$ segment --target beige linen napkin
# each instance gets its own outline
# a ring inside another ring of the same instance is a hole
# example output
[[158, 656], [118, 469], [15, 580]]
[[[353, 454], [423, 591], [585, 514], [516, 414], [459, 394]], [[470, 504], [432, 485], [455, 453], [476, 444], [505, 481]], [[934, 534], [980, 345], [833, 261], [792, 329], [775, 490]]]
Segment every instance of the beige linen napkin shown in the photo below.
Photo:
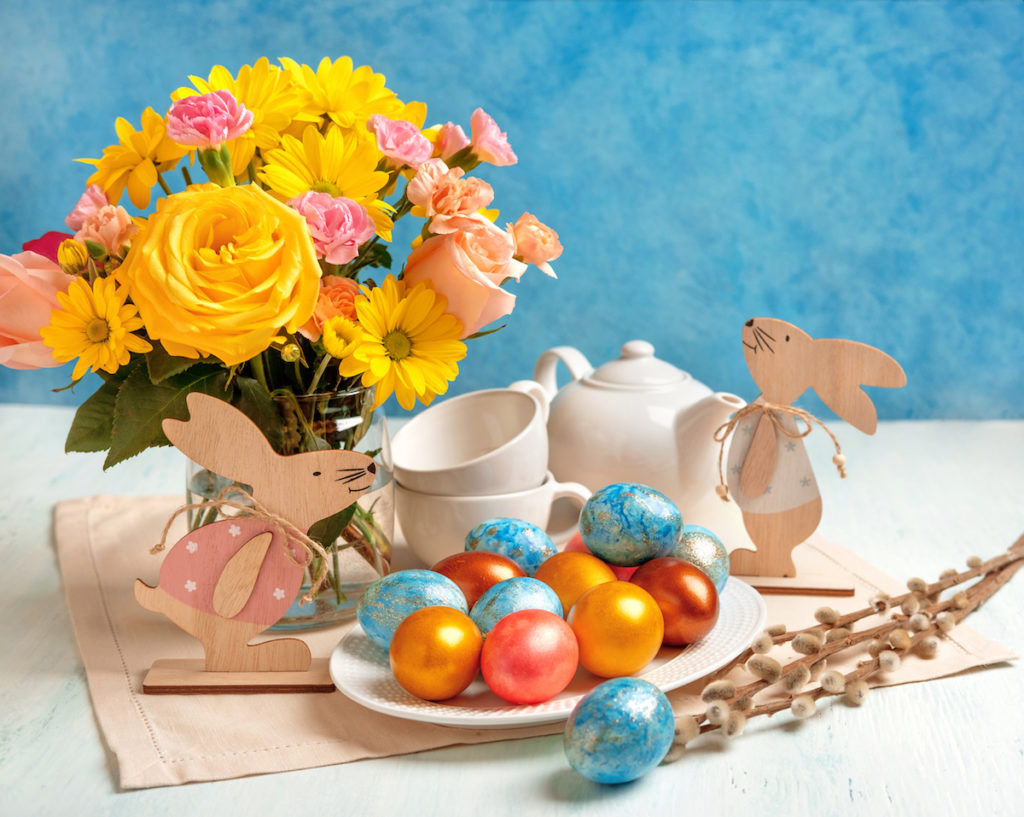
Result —
[[[139, 607], [131, 590], [136, 577], [154, 583], [161, 557], [148, 554], [181, 497], [126, 497], [96, 496], [61, 502], [55, 509], [57, 548], [71, 615], [96, 715], [107, 744], [117, 759], [121, 788], [142, 788], [314, 767], [448, 746], [551, 734], [562, 730], [559, 724], [513, 729], [467, 730], [397, 719], [365, 709], [337, 692], [326, 694], [225, 695], [203, 696], [143, 695], [141, 679], [156, 658], [203, 656], [199, 644], [165, 619]], [[800, 568], [851, 581], [857, 588], [857, 607], [876, 591], [900, 592], [901, 585], [841, 548], [818, 538], [799, 550]], [[934, 661], [908, 661], [898, 675], [898, 682], [921, 680], [1015, 657], [1004, 648], [961, 625], [954, 633], [954, 649], [944, 648]], [[806, 627], [822, 600], [809, 597], [767, 596], [768, 621]], [[348, 627], [339, 626], [302, 634], [315, 657], [328, 657]], [[677, 713], [701, 711], [699, 682], [670, 694]]]

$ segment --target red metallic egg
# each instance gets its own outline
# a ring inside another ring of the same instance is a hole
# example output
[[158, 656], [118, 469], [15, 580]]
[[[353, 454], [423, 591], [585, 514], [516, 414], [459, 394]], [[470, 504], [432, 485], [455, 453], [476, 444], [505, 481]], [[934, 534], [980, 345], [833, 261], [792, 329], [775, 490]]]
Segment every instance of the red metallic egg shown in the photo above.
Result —
[[548, 700], [566, 688], [576, 673], [579, 653], [576, 638], [572, 630], [560, 616], [545, 610], [525, 609], [510, 614], [499, 621], [486, 637], [480, 657], [480, 666], [484, 680], [495, 694], [514, 704], [533, 704]]
[[431, 569], [447, 577], [459, 587], [466, 597], [467, 607], [471, 610], [480, 596], [492, 586], [509, 578], [526, 576], [525, 572], [512, 560], [499, 554], [486, 551], [467, 551], [452, 555], [436, 563]]
[[639, 567], [630, 580], [647, 591], [656, 601], [663, 615], [665, 624], [664, 641], [665, 645], [678, 646], [692, 643], [707, 635], [713, 628], [719, 615], [719, 600], [717, 591], [711, 579], [697, 567], [683, 559], [672, 557], [661, 557], [649, 561]]

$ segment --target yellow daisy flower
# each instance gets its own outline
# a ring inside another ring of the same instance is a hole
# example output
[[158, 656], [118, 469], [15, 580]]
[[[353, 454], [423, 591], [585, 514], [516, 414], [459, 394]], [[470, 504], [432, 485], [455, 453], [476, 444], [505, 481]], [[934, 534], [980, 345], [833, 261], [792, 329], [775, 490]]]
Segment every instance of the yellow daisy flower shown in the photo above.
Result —
[[78, 159], [78, 161], [96, 166], [96, 172], [87, 180], [87, 184], [96, 184], [103, 188], [113, 204], [117, 204], [126, 186], [132, 204], [141, 210], [149, 206], [152, 187], [157, 184], [157, 174], [173, 168], [189, 149], [176, 143], [166, 135], [164, 118], [149, 106], [141, 115], [141, 130], [136, 130], [126, 119], [118, 117], [115, 126], [120, 143], [105, 148], [101, 159]]
[[[232, 170], [236, 176], [243, 176], [258, 147], [262, 151], [277, 147], [282, 134], [292, 125], [294, 119], [302, 117], [301, 110], [304, 103], [304, 92], [294, 83], [287, 72], [270, 64], [267, 58], [262, 57], [252, 66], [242, 66], [236, 80], [225, 67], [218, 65], [212, 69], [207, 80], [194, 76], [189, 77], [195, 88], [182, 87], [171, 93], [172, 100], [177, 101], [188, 96], [203, 94], [219, 90], [229, 90], [237, 101], [253, 112], [253, 125], [244, 135], [225, 143], [232, 158]], [[309, 121], [317, 121], [317, 117], [305, 117]]]
[[265, 163], [258, 172], [258, 176], [279, 199], [287, 200], [311, 191], [350, 198], [367, 207], [379, 235], [389, 241], [393, 224], [389, 214], [392, 208], [376, 196], [389, 180], [388, 173], [377, 170], [380, 154], [373, 139], [368, 133], [364, 136], [345, 132], [334, 126], [330, 126], [326, 134], [321, 134], [315, 126], [307, 126], [301, 140], [289, 135], [282, 136], [281, 147], [264, 154]]
[[[353, 67], [352, 58], [345, 56], [332, 62], [326, 57], [322, 59], [315, 72], [309, 65], [301, 65], [289, 58], [281, 58], [281, 62], [295, 83], [305, 92], [306, 98], [302, 114], [317, 121], [325, 115], [335, 124], [345, 129], [351, 129], [367, 121], [374, 114], [382, 114], [391, 118], [407, 118], [399, 115], [406, 107], [396, 94], [385, 86], [385, 77], [368, 66]], [[417, 125], [421, 127], [426, 111], [423, 105], [422, 117]], [[423, 103], [410, 103], [417, 106]]]
[[355, 357], [354, 352], [359, 346], [363, 339], [363, 332], [357, 323], [343, 316], [335, 316], [324, 322], [321, 339], [328, 354], [339, 361], [339, 372], [342, 376], [351, 377], [362, 374], [368, 369], [368, 363]]
[[44, 343], [52, 349], [54, 358], [63, 363], [78, 358], [71, 377], [77, 381], [89, 370], [113, 373], [121, 366], [129, 362], [131, 352], [145, 353], [152, 350], [151, 344], [146, 340], [131, 333], [144, 325], [134, 305], [126, 304], [127, 290], [123, 287], [119, 289], [113, 278], [99, 278], [91, 288], [85, 279], [77, 278], [70, 285], [67, 293], [58, 293], [57, 298], [62, 309], [51, 311], [50, 325], [41, 329], [40, 334]]
[[363, 386], [375, 386], [375, 408], [381, 405], [394, 393], [403, 409], [411, 409], [417, 400], [428, 406], [436, 395], [446, 393], [449, 382], [458, 375], [458, 361], [466, 356], [466, 345], [459, 340], [464, 325], [454, 316], [446, 313], [447, 301], [424, 282], [407, 291], [404, 283], [389, 275], [381, 286], [373, 289], [362, 287], [363, 297], [356, 299], [355, 307], [364, 338], [352, 355], [369, 365], [362, 377]]

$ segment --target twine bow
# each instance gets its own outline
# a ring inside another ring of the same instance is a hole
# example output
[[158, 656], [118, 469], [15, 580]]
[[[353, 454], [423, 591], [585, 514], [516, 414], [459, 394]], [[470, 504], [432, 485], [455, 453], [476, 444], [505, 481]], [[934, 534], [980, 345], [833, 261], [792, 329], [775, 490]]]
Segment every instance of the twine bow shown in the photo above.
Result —
[[[300, 599], [300, 604], [307, 604], [311, 602], [322, 586], [326, 576], [328, 555], [324, 547], [283, 517], [269, 510], [244, 489], [231, 485], [221, 490], [216, 499], [182, 505], [174, 512], [165, 525], [159, 542], [149, 550], [154, 555], [164, 550], [170, 528], [180, 514], [194, 510], [215, 509], [219, 512], [226, 508], [237, 510], [240, 516], [255, 517], [263, 520], [278, 533], [286, 556], [295, 566], [307, 568], [316, 557], [320, 556], [320, 565], [316, 577], [312, 577], [311, 589]], [[301, 546], [308, 558], [304, 561], [296, 559], [289, 544]], [[228, 494], [238, 494], [245, 503], [226, 499]]]
[[[725, 443], [741, 420], [753, 414], [760, 414], [767, 417], [779, 432], [793, 439], [800, 439], [809, 435], [813, 428], [812, 423], [816, 423], [829, 435], [834, 445], [836, 453], [832, 459], [842, 479], [846, 477], [845, 465], [846, 459], [841, 450], [840, 444], [834, 433], [819, 419], [805, 410], [791, 406], [766, 402], [756, 402], [748, 404], [736, 412], [731, 418], [716, 429], [712, 438], [720, 445], [718, 460], [719, 483], [716, 487], [716, 492], [723, 501], [729, 502], [729, 492], [724, 478], [723, 463]], [[790, 415], [797, 421], [801, 420], [807, 425], [804, 430], [790, 430], [784, 426], [778, 414]]]

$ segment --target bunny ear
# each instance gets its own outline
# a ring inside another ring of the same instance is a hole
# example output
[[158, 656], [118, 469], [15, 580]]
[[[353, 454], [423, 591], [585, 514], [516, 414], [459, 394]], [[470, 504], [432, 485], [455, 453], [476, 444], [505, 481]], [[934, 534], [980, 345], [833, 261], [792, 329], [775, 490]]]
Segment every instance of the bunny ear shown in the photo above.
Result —
[[254, 474], [265, 469], [274, 452], [257, 426], [244, 414], [225, 401], [200, 392], [193, 392], [186, 397], [189, 419], [185, 421], [165, 419], [162, 424], [162, 430], [175, 447], [198, 464], [229, 479], [252, 484]]
[[875, 347], [853, 341], [833, 339], [819, 339], [814, 341], [815, 365], [813, 388], [820, 398], [840, 417], [864, 433], [873, 434], [877, 426], [877, 412], [871, 399], [860, 386], [895, 388], [906, 385], [906, 376], [900, 365], [891, 357]]

